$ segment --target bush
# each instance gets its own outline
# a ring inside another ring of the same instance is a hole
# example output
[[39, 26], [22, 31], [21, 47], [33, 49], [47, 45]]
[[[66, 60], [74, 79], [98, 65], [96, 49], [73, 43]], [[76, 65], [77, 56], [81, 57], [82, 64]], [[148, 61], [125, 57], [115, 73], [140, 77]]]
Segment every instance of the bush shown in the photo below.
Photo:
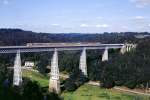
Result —
[[64, 85], [65, 89], [68, 91], [75, 91], [77, 88], [76, 84], [72, 81], [74, 80], [68, 79], [67, 79]]
[[124, 81], [115, 81], [115, 85], [118, 86], [122, 86], [124, 83]]
[[47, 99], [45, 100], [61, 100], [57, 94], [47, 92], [47, 90], [45, 91], [44, 92], [37, 82], [34, 81], [34, 82], [28, 79], [24, 79], [23, 82], [22, 86], [20, 87], [16, 87], [16, 86], [14, 87], [10, 86], [6, 89], [7, 88], [0, 85], [0, 100], [43, 100], [45, 96]]
[[131, 89], [134, 89], [136, 87], [137, 83], [134, 81], [129, 81], [125, 83], [125, 87], [126, 86]]
[[84, 77], [83, 73], [79, 70], [77, 71], [76, 71], [70, 75], [70, 76], [66, 81], [64, 85], [66, 90], [69, 91], [75, 91], [75, 90], [89, 80], [88, 79], [85, 75]]
[[104, 88], [108, 88], [109, 89], [115, 86], [115, 82], [113, 80], [109, 79], [101, 81], [101, 85], [100, 86]]
[[42, 93], [41, 88], [37, 83], [38, 82], [32, 82], [30, 81], [26, 84], [25, 84], [23, 92], [23, 97], [24, 95], [25, 100], [42, 100], [43, 98], [43, 97]]
[[46, 97], [47, 95], [47, 100], [61, 100], [61, 99], [58, 94], [52, 93], [47, 93]]

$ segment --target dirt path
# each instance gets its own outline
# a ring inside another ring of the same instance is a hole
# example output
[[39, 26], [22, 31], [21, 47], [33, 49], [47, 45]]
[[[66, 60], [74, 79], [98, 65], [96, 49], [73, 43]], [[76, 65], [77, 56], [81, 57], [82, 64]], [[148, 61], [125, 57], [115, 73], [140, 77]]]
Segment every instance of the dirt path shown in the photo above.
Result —
[[[150, 94], [148, 93], [139, 92], [134, 90], [126, 89], [119, 87], [114, 87], [113, 89], [121, 91], [126, 92], [132, 93], [140, 95], [150, 96]], [[88, 82], [88, 84], [96, 86], [100, 86], [100, 83], [99, 82], [95, 82], [92, 81]]]
[[148, 93], [138, 92], [133, 90], [125, 89], [118, 87], [114, 87], [114, 89], [121, 91], [128, 92], [140, 95], [150, 96], [150, 94]]

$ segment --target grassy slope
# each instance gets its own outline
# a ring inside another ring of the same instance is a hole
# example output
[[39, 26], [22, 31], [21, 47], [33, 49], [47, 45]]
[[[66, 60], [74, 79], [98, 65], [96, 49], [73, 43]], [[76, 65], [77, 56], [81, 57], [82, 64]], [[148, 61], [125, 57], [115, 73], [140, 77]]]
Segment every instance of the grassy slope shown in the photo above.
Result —
[[[86, 84], [82, 86], [74, 92], [64, 92], [62, 93], [62, 97], [64, 97], [64, 100], [150, 100], [146, 97], [139, 96], [132, 94], [126, 93], [122, 93], [115, 90], [100, 89], [100, 88], [96, 86], [93, 86]], [[31, 79], [31, 80], [38, 81], [41, 86], [44, 87], [48, 86], [49, 77], [48, 77], [36, 72], [27, 70], [24, 70], [23, 73], [23, 77], [27, 77]]]
[[63, 98], [64, 96], [64, 100], [149, 100], [148, 97], [137, 96], [137, 95], [125, 93], [118, 92], [114, 90], [100, 89], [99, 87], [95, 86], [93, 86], [85, 84], [86, 85], [81, 86], [77, 91], [73, 92], [64, 92], [62, 95]]
[[29, 78], [34, 81], [36, 81], [43, 87], [44, 87], [48, 86], [49, 82], [49, 77], [41, 74], [40, 73], [29, 70], [23, 70], [23, 77], [25, 77]]

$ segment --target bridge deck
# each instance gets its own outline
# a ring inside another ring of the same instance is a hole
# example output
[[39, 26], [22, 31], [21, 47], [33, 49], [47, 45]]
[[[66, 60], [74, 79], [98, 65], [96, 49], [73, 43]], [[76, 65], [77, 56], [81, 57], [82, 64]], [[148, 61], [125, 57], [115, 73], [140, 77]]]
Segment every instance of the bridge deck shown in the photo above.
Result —
[[50, 51], [54, 51], [54, 49], [57, 49], [58, 51], [71, 50], [82, 50], [83, 48], [90, 49], [105, 49], [107, 47], [109, 49], [115, 48], [114, 49], [120, 48], [125, 44], [109, 44], [93, 43], [45, 43], [47, 44], [41, 43], [29, 43], [31, 44], [27, 44], [26, 46], [0, 46], [0, 53], [16, 53], [19, 49], [21, 53], [22, 52], [37, 52]]

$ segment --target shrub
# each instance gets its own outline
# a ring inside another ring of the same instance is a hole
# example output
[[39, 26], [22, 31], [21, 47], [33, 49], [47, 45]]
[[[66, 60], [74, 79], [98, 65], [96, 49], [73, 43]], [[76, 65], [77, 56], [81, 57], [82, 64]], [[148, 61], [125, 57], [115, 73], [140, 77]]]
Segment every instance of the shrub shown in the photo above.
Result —
[[118, 86], [122, 86], [124, 83], [124, 81], [115, 81], [115, 85]]
[[113, 80], [109, 79], [105, 80], [102, 81], [100, 86], [105, 88], [109, 88], [107, 89], [114, 87], [115, 86], [115, 82]]
[[67, 79], [64, 85], [65, 89], [68, 91], [75, 91], [77, 88], [76, 84], [70, 79]]
[[129, 81], [125, 83], [125, 87], [126, 86], [131, 89], [134, 89], [136, 87], [137, 83], [134, 81]]

